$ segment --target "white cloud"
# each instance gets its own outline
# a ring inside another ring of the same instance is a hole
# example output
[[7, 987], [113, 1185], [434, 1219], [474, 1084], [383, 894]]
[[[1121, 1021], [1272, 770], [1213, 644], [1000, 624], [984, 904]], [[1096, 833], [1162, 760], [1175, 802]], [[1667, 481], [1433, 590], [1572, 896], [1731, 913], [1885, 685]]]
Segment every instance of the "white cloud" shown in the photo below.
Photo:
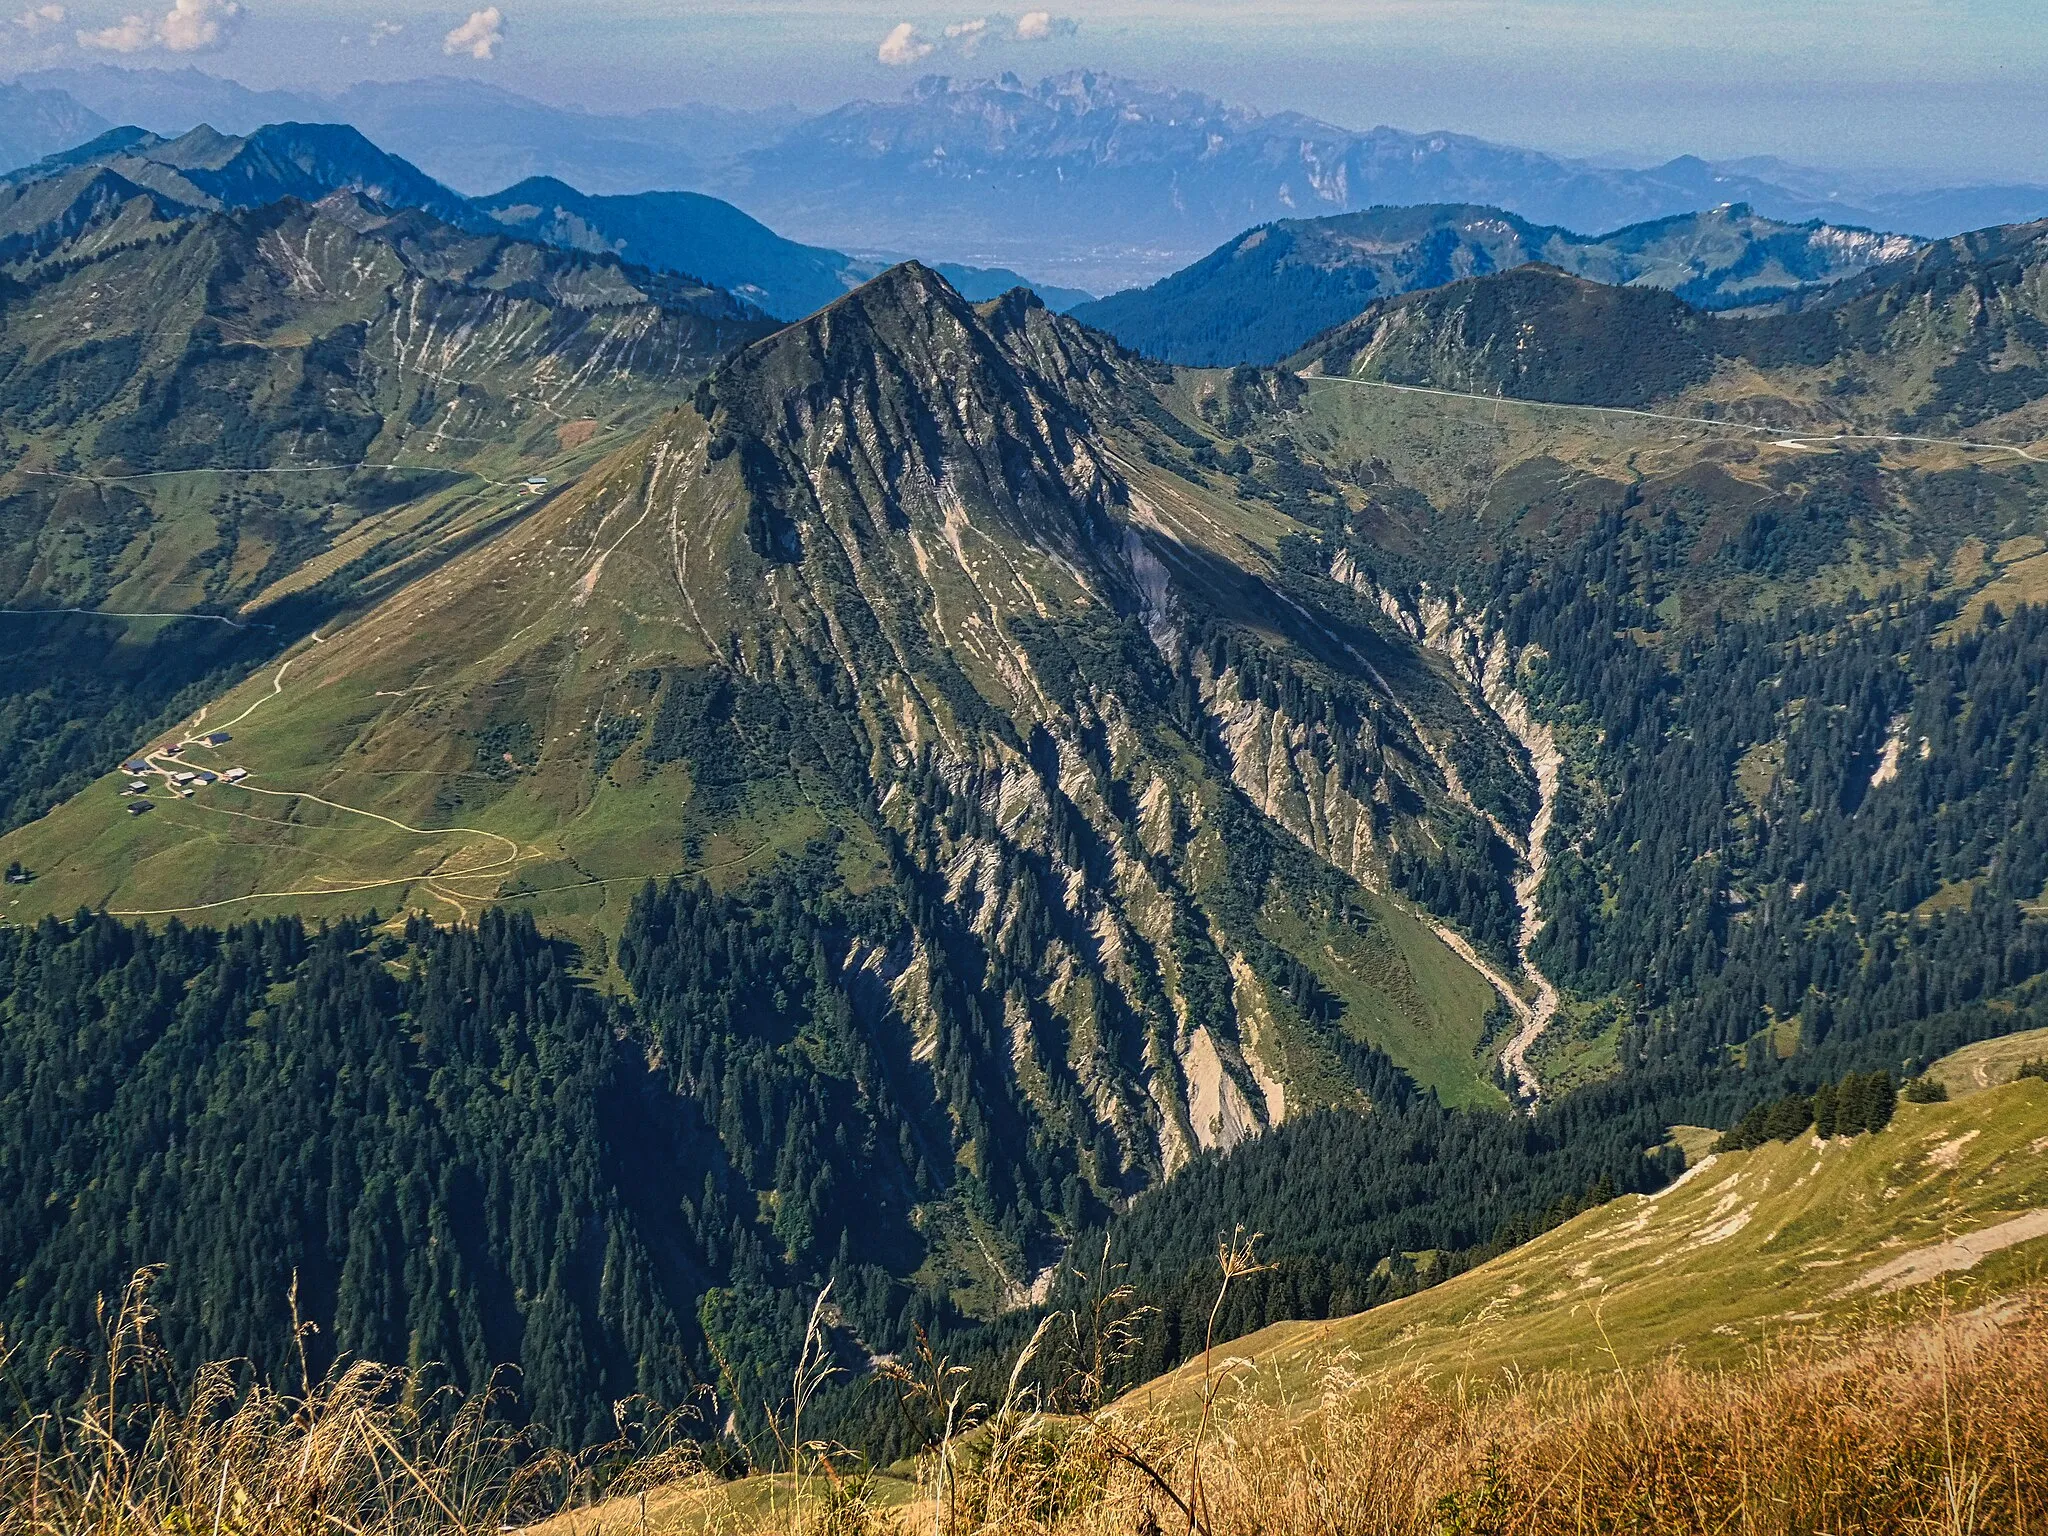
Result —
[[496, 5], [473, 12], [465, 22], [448, 33], [444, 40], [444, 54], [453, 55], [465, 53], [476, 60], [487, 61], [492, 59], [504, 36], [504, 16]]
[[948, 25], [945, 29], [945, 37], [957, 46], [962, 53], [972, 57], [988, 34], [990, 25], [987, 19], [979, 18]]
[[883, 40], [876, 51], [879, 63], [893, 67], [905, 67], [916, 63], [933, 53], [934, 45], [920, 35], [911, 23], [905, 22], [894, 27]]
[[388, 20], [379, 20], [371, 24], [368, 37], [371, 46], [376, 46], [389, 39], [397, 36], [404, 32], [405, 28], [403, 24]]
[[66, 9], [60, 4], [44, 4], [26, 9], [16, 19], [14, 24], [34, 35], [64, 22], [66, 18]]
[[[171, 9], [153, 22], [147, 15], [131, 14], [115, 24], [96, 30], [79, 30], [76, 35], [81, 47], [126, 54], [137, 53], [156, 45], [175, 53], [196, 52], [215, 47], [242, 13], [238, 0], [175, 0]], [[63, 7], [47, 4], [31, 14], [48, 21], [63, 19]]]
[[1048, 11], [1038, 10], [1025, 13], [1017, 19], [1014, 34], [1016, 40], [1024, 42], [1041, 42], [1057, 37], [1071, 36], [1079, 30], [1079, 22], [1067, 17], [1057, 17]]
[[193, 52], [213, 47], [220, 41], [224, 28], [231, 25], [240, 15], [241, 8], [236, 0], [175, 0], [173, 7], [156, 25], [156, 39], [170, 52]]
[[80, 47], [123, 53], [136, 53], [148, 47], [155, 41], [154, 28], [146, 16], [130, 15], [117, 24], [94, 31], [81, 30], [76, 34]]

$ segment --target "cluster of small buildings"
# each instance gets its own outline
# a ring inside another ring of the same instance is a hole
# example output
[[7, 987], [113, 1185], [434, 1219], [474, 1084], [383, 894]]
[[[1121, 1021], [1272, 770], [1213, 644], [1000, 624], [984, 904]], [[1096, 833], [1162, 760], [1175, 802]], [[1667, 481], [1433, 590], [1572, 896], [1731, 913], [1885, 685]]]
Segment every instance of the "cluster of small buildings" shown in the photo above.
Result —
[[[153, 808], [147, 796], [151, 786], [148, 774], [161, 771], [172, 792], [183, 798], [190, 798], [198, 789], [222, 782], [238, 784], [248, 777], [246, 768], [236, 767], [220, 772], [199, 768], [170, 771], [156, 769], [150, 758], [180, 759], [186, 744], [173, 742], [162, 745], [147, 755], [130, 759], [123, 764], [123, 771], [131, 775], [121, 793], [135, 799], [127, 808], [130, 816], [140, 816]], [[217, 749], [233, 740], [226, 731], [209, 733], [196, 744]]]

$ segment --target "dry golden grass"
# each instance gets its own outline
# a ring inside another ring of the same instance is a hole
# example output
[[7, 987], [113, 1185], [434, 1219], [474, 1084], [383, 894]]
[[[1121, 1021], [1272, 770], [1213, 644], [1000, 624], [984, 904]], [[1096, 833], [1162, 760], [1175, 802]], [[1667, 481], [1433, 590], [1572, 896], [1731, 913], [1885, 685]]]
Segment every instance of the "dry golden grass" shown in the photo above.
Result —
[[[717, 1483], [683, 1442], [626, 1460], [617, 1446], [573, 1459], [492, 1418], [488, 1399], [443, 1399], [403, 1372], [362, 1364], [293, 1396], [241, 1385], [232, 1367], [210, 1366], [175, 1393], [148, 1341], [146, 1289], [138, 1285], [115, 1320], [95, 1390], [75, 1414], [34, 1419], [0, 1443], [0, 1536], [237, 1536], [273, 1533], [402, 1536], [525, 1528], [550, 1536], [652, 1536], [683, 1531], [758, 1536], [1282, 1536], [1547, 1536], [1599, 1532], [1996, 1535], [2048, 1531], [2048, 1291], [1956, 1316], [1934, 1303], [1916, 1321], [1842, 1342], [1777, 1346], [1732, 1369], [1699, 1370], [1674, 1359], [1646, 1368], [1445, 1386], [1414, 1372], [1361, 1373], [1333, 1363], [1302, 1400], [1235, 1399], [1219, 1358], [1202, 1420], [1094, 1405], [1098, 1375], [1076, 1372], [1064, 1413], [1043, 1412], [1017, 1373], [999, 1405], [971, 1417], [950, 1397], [942, 1442], [918, 1459], [912, 1498], [902, 1482], [841, 1473], [821, 1449], [803, 1476]], [[939, 1362], [930, 1384], [943, 1390], [958, 1378]], [[1092, 1319], [1068, 1318], [1065, 1325], [1079, 1344]]]
[[[292, 1394], [249, 1383], [241, 1361], [210, 1365], [178, 1380], [152, 1339], [147, 1271], [133, 1281], [121, 1307], [102, 1318], [105, 1336], [90, 1390], [73, 1411], [27, 1417], [0, 1440], [0, 1536], [252, 1536], [271, 1533], [388, 1536], [484, 1532], [560, 1507], [589, 1465], [548, 1451], [537, 1438], [498, 1416], [492, 1392], [464, 1398], [432, 1390], [414, 1373], [363, 1362]], [[0, 1368], [13, 1357], [0, 1338]]]
[[1015, 1442], [951, 1468], [949, 1498], [900, 1517], [865, 1509], [817, 1510], [803, 1529], [843, 1532], [930, 1530], [944, 1536], [1124, 1536], [1197, 1530], [1216, 1536], [1436, 1536], [1457, 1532], [1542, 1536], [1597, 1532], [1747, 1533], [2012, 1533], [2048, 1531], [2048, 1297], [2037, 1295], [1959, 1318], [1934, 1315], [1833, 1351], [1776, 1353], [1738, 1369], [1703, 1371], [1675, 1362], [1598, 1377], [1560, 1373], [1490, 1391], [1442, 1391], [1417, 1375], [1358, 1376], [1333, 1367], [1311, 1403], [1252, 1403], [1220, 1413], [1196, 1472], [1197, 1437], [1111, 1417], [1039, 1421]]

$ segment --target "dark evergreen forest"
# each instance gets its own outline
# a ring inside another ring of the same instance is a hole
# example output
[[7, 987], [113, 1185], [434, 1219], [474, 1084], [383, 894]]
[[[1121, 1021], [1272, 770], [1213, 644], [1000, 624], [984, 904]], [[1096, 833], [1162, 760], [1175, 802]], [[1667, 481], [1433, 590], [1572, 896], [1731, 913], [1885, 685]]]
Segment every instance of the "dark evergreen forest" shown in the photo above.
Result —
[[[7, 985], [0, 1065], [0, 1259], [15, 1278], [3, 1305], [15, 1381], [30, 1402], [62, 1401], [83, 1387], [86, 1361], [63, 1347], [96, 1337], [95, 1305], [136, 1268], [158, 1264], [163, 1341], [181, 1361], [240, 1357], [274, 1380], [293, 1376], [291, 1296], [311, 1323], [314, 1368], [351, 1356], [443, 1365], [454, 1383], [481, 1386], [499, 1362], [518, 1362], [522, 1408], [576, 1442], [604, 1437], [614, 1400], [639, 1392], [673, 1404], [710, 1385], [755, 1415], [783, 1392], [812, 1298], [828, 1279], [844, 1310], [843, 1345], [881, 1351], [973, 1332], [944, 1299], [901, 1282], [919, 1255], [908, 1208], [948, 1169], [890, 1085], [891, 1054], [832, 980], [850, 930], [805, 909], [783, 882], [746, 903], [676, 886], [642, 898], [628, 961], [645, 999], [639, 1016], [571, 979], [571, 956], [521, 917], [494, 910], [473, 930], [346, 923], [311, 932], [293, 920], [154, 933], [95, 915], [0, 932]], [[1498, 1115], [1448, 1113], [1415, 1096], [1372, 1118], [1333, 1113], [1300, 1122], [1248, 1160], [1203, 1160], [1131, 1232], [1165, 1274], [1202, 1244], [1169, 1236], [1211, 1205], [1266, 1219], [1292, 1256], [1263, 1309], [1327, 1311], [1391, 1293], [1370, 1271], [1389, 1251], [1482, 1244], [1603, 1178], [1643, 1187], [1663, 1176], [1622, 1133], [1585, 1146]], [[1350, 1184], [1364, 1166], [1387, 1173], [1334, 1230], [1291, 1192]], [[875, 1404], [845, 1393], [838, 1411], [850, 1436], [879, 1432]], [[1008, 1183], [970, 1194], [998, 1215], [1018, 1193]], [[1170, 1358], [1182, 1341], [1174, 1329], [1157, 1333], [1148, 1358]]]
[[[1506, 569], [1499, 602], [1511, 640], [1543, 648], [1534, 686], [1560, 716], [1595, 728], [1604, 803], [1571, 805], [1553, 833], [1554, 863], [1539, 900], [1549, 919], [1534, 953], [1551, 974], [1586, 996], [1630, 996], [1637, 1008], [1630, 1053], [1708, 1064], [1753, 1047], [1776, 1024], [1794, 1025], [1801, 1050], [1884, 1031], [1999, 996], [2048, 970], [2048, 925], [2038, 920], [2048, 863], [2048, 609], [1989, 610], [1982, 625], [1958, 626], [1954, 600], [1896, 591], [1867, 606], [1788, 606], [1770, 617], [1716, 621], [1670, 634], [1655, 613], [1682, 552], [1670, 528], [1616, 523], [1601, 528], [1550, 576]], [[1755, 558], [1739, 541], [1729, 558]]]

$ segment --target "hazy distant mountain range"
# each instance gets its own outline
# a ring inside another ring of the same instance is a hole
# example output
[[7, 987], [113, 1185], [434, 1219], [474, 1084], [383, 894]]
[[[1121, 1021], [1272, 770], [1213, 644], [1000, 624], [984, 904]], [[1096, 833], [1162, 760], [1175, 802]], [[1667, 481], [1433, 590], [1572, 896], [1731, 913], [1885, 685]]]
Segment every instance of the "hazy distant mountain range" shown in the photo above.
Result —
[[603, 196], [665, 187], [725, 197], [796, 240], [876, 258], [913, 251], [927, 259], [1014, 268], [1098, 292], [1154, 281], [1255, 224], [1398, 204], [1461, 203], [1495, 206], [1533, 221], [1592, 233], [1737, 202], [1772, 220], [1857, 225], [1931, 237], [2048, 214], [2048, 187], [2001, 185], [1917, 189], [1755, 158], [1716, 164], [1688, 155], [1651, 168], [1618, 169], [1454, 134], [1341, 128], [1295, 113], [1263, 114], [1200, 95], [1077, 70], [1028, 85], [1012, 74], [977, 82], [928, 77], [898, 101], [858, 101], [810, 118], [790, 106], [743, 113], [697, 105], [620, 117], [552, 107], [483, 84], [447, 79], [359, 84], [331, 97], [257, 91], [195, 71], [148, 71], [101, 66], [24, 75], [35, 104], [10, 113], [0, 149], [19, 163], [120, 122], [177, 134], [203, 122], [227, 134], [286, 119], [348, 122], [451, 187], [477, 195], [543, 175]]
[[1690, 156], [1647, 169], [1613, 169], [1456, 134], [1338, 128], [1295, 113], [1264, 115], [1200, 95], [1077, 71], [1028, 85], [1011, 76], [968, 84], [929, 78], [904, 101], [853, 103], [799, 125], [777, 142], [743, 156], [743, 200], [761, 216], [799, 237], [855, 246], [884, 239], [1072, 275], [1083, 286], [1112, 286], [1128, 272], [1176, 267], [1255, 223], [1387, 205], [1466, 202], [1499, 207], [1535, 221], [1591, 233], [1740, 201], [1770, 219], [1831, 221], [1932, 236], [2048, 214], [2048, 187], [1994, 187], [1906, 193], [1850, 184], [1809, 171], [1778, 181], [1774, 163], [1717, 166]]
[[[238, 138], [202, 125], [172, 140], [137, 127], [117, 128], [0, 179], [0, 262], [35, 262], [52, 250], [135, 240], [184, 215], [353, 193], [389, 209], [416, 210], [456, 229], [606, 256], [716, 287], [775, 318], [796, 319], [821, 309], [884, 269], [882, 261], [789, 240], [731, 204], [699, 192], [590, 195], [553, 177], [530, 178], [491, 196], [468, 199], [344, 124], [275, 123]], [[1539, 261], [1604, 283], [1661, 286], [1706, 309], [1765, 304], [1838, 281], [1916, 250], [1915, 239], [1814, 222], [1798, 225], [1770, 221], [1741, 206], [1670, 217], [1591, 238], [1486, 207], [1423, 205], [1261, 225], [1158, 284], [1095, 301], [1084, 291], [1039, 287], [1040, 297], [1152, 357], [1194, 367], [1277, 361], [1378, 299]], [[936, 268], [971, 302], [1032, 285], [1015, 271], [940, 264]]]
[[[824, 306], [887, 268], [887, 259], [856, 258], [839, 251], [790, 241], [729, 203], [698, 192], [659, 192], [606, 196], [590, 195], [552, 177], [535, 177], [474, 202], [500, 225], [545, 243], [613, 253], [645, 265], [688, 272], [748, 298], [777, 315], [796, 318]], [[1050, 307], [1064, 310], [1093, 299], [1087, 291], [1036, 284], [1014, 270], [934, 263], [965, 297], [979, 302], [1020, 286], [1032, 286]]]
[[29, 87], [21, 84], [0, 82], [0, 169], [10, 169], [79, 143], [112, 126], [109, 122], [61, 90]]
[[[0, 178], [0, 262], [27, 259], [75, 240], [90, 225], [99, 241], [119, 240], [182, 213], [261, 207], [288, 197], [311, 203], [345, 190], [390, 208], [419, 210], [455, 228], [615, 257], [652, 270], [681, 274], [725, 290], [779, 319], [801, 318], [876, 275], [886, 263], [789, 241], [719, 198], [684, 191], [593, 197], [553, 178], [532, 178], [491, 197], [469, 200], [344, 124], [282, 122], [260, 126], [243, 138], [202, 126], [170, 139], [137, 127], [118, 127]], [[1017, 272], [945, 264], [939, 269], [970, 298], [985, 299], [1031, 283]], [[1047, 288], [1040, 292], [1047, 303], [1063, 309], [1093, 298], [1084, 291]], [[126, 205], [126, 219], [106, 221], [106, 210]]]
[[96, 129], [131, 122], [171, 136], [205, 123], [225, 133], [247, 134], [268, 123], [291, 120], [345, 121], [455, 188], [476, 194], [539, 175], [557, 176], [600, 194], [702, 185], [714, 167], [782, 135], [801, 115], [793, 108], [770, 108], [753, 114], [694, 104], [630, 117], [597, 115], [550, 106], [480, 82], [441, 77], [399, 82], [365, 82], [333, 95], [257, 90], [194, 69], [152, 70], [100, 66], [37, 72], [20, 83], [61, 93], [98, 119], [96, 127], [50, 142], [28, 159], [78, 141]]

